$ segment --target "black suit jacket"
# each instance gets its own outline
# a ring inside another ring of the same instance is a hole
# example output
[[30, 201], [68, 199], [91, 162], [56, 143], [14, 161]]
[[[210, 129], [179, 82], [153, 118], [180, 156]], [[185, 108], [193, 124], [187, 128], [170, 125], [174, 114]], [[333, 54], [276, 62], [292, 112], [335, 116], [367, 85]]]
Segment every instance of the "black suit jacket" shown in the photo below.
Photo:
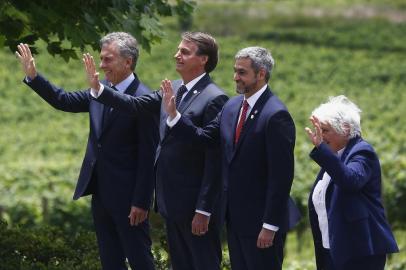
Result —
[[[162, 97], [159, 91], [150, 95], [134, 98], [126, 95], [122, 95], [106, 87], [97, 100], [121, 110], [141, 115], [152, 114], [159, 115], [160, 119], [159, 129], [160, 139], [155, 158], [156, 182], [156, 197], [158, 209], [161, 215], [169, 219], [189, 223], [197, 209], [212, 213], [212, 220], [218, 218], [218, 200], [221, 188], [221, 173], [219, 148], [208, 149], [203, 145], [185, 141], [172, 136], [166, 122], [168, 116], [161, 105]], [[209, 123], [218, 113], [228, 98], [221, 89], [212, 82], [208, 73], [194, 85], [185, 97], [180, 106], [179, 110], [190, 118], [193, 123], [198, 126], [203, 126]], [[176, 92], [182, 81], [174, 81], [173, 86]]]
[[[35, 92], [56, 109], [68, 112], [89, 112], [90, 127], [86, 151], [73, 198], [76, 200], [80, 197], [97, 192], [107, 207], [114, 211], [125, 211], [128, 215], [130, 205], [141, 207], [148, 210], [152, 199], [154, 174], [153, 169], [154, 157], [153, 152], [156, 147], [158, 136], [155, 128], [147, 128], [157, 123], [151, 118], [138, 118], [113, 109], [110, 115], [109, 120], [103, 127], [103, 111], [104, 105], [97, 102], [90, 96], [90, 90], [67, 92], [53, 85], [39, 74], [31, 82], [26, 82]], [[138, 79], [135, 75], [135, 79], [124, 93], [135, 96], [140, 96], [151, 92]]]
[[239, 235], [257, 237], [264, 223], [279, 226], [281, 231], [285, 232], [296, 224], [300, 217], [298, 210], [289, 196], [294, 174], [294, 160], [295, 128], [294, 123], [284, 104], [268, 89], [260, 97], [248, 116], [237, 145], [234, 145], [235, 131], [243, 98], [242, 94], [230, 99], [216, 119], [203, 129], [195, 127], [186, 115], [182, 115], [181, 119], [175, 126], [172, 131], [177, 136], [184, 139], [203, 141], [211, 145], [220, 143], [222, 152], [222, 165], [225, 203], [224, 207], [227, 218], [228, 224], [233, 231]]

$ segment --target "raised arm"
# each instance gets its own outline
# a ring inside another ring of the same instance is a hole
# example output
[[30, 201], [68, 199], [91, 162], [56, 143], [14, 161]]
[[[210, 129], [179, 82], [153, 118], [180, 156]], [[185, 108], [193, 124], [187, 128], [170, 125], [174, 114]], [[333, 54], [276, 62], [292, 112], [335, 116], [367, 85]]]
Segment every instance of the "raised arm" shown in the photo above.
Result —
[[83, 54], [83, 61], [88, 82], [89, 86], [91, 89], [91, 94], [95, 100], [99, 102], [114, 108], [120, 110], [133, 114], [137, 114], [141, 112], [141, 111], [146, 112], [145, 111], [156, 114], [160, 112], [160, 107], [162, 98], [159, 92], [155, 92], [151, 94], [142, 96], [135, 97], [130, 95], [123, 94], [119, 92], [114, 90], [106, 85], [102, 85], [99, 80], [99, 74], [96, 70], [94, 59], [89, 53]]

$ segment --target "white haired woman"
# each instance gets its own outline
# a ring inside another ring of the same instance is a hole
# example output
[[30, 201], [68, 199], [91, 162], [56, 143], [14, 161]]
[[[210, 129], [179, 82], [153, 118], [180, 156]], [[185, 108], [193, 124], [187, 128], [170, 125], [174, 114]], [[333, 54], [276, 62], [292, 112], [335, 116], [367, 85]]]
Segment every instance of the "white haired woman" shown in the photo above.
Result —
[[310, 140], [315, 147], [309, 155], [321, 168], [309, 197], [309, 216], [314, 240], [317, 270], [360, 270], [383, 270], [386, 262], [386, 254], [398, 252], [398, 247], [386, 218], [382, 202], [381, 181], [381, 172], [379, 160], [372, 146], [361, 138], [360, 109], [346, 97], [342, 96], [333, 97], [314, 110], [310, 119], [315, 131], [306, 127], [306, 131]]

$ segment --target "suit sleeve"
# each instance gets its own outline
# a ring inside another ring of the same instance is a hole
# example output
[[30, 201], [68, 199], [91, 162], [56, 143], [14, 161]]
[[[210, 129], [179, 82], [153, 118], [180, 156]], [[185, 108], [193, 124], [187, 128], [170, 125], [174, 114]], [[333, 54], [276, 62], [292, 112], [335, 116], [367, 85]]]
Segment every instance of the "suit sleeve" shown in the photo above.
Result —
[[208, 123], [201, 127], [195, 126], [189, 118], [182, 115], [178, 122], [172, 127], [170, 131], [172, 135], [186, 141], [205, 144], [206, 146], [215, 148], [220, 146], [220, 121], [222, 110], [222, 108], [229, 98], [225, 95], [221, 95], [216, 98], [208, 107], [207, 112], [204, 117], [204, 123]]
[[[221, 179], [221, 152], [220, 145], [213, 147], [206, 147], [205, 154], [205, 162], [204, 173], [201, 186], [199, 195], [196, 204], [196, 209], [205, 211], [213, 214], [214, 209], [213, 208], [215, 203], [219, 198], [220, 193], [222, 184]], [[204, 126], [210, 122], [215, 119], [228, 99], [228, 97], [224, 95], [219, 95], [208, 104], [204, 117]]]
[[366, 183], [370, 180], [374, 165], [377, 164], [377, 157], [371, 147], [360, 149], [351, 154], [348, 162], [345, 165], [336, 154], [331, 151], [327, 144], [323, 143], [318, 148], [313, 149], [309, 156], [316, 161], [331, 177], [332, 181], [338, 186], [344, 190], [351, 191], [358, 191], [364, 187]]
[[32, 80], [28, 81], [24, 80], [24, 82], [30, 87], [43, 99], [49, 104], [53, 107], [58, 110], [77, 113], [80, 112], [89, 112], [89, 103], [91, 99], [90, 90], [86, 90], [71, 92], [67, 92], [63, 89], [56, 86], [52, 84], [41, 75], [39, 74]]
[[263, 222], [280, 227], [286, 214], [288, 207], [289, 196], [294, 176], [294, 157], [295, 135], [295, 126], [290, 114], [286, 111], [280, 111], [273, 115], [269, 121], [267, 126], [266, 139], [267, 158], [268, 168], [268, 174], [266, 196], [266, 204]]
[[127, 113], [134, 114], [144, 113], [147, 112], [155, 114], [159, 114], [160, 110], [161, 103], [162, 97], [159, 91], [156, 91], [150, 94], [136, 97], [129, 95], [123, 94], [117, 91], [115, 91], [111, 88], [107, 86], [104, 86], [104, 90], [99, 97], [94, 100], [104, 104]]
[[158, 114], [143, 113], [137, 115], [137, 125], [138, 144], [139, 144], [137, 156], [138, 164], [136, 180], [137, 180], [132, 199], [132, 205], [148, 210], [152, 203], [153, 192], [155, 183], [155, 179], [154, 162], [156, 150], [159, 141], [158, 124]]

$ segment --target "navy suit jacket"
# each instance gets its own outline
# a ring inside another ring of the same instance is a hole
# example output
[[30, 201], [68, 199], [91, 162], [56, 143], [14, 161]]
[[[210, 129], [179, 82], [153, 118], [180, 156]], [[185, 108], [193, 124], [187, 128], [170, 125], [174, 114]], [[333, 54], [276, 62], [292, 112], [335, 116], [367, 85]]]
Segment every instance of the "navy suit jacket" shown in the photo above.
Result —
[[260, 97], [251, 111], [244, 125], [238, 144], [234, 145], [235, 131], [243, 99], [242, 95], [231, 98], [216, 119], [203, 129], [195, 127], [184, 113], [179, 122], [174, 126], [173, 131], [178, 136], [206, 142], [210, 145], [214, 145], [220, 143], [222, 152], [222, 164], [224, 209], [223, 214], [227, 216], [228, 224], [233, 231], [240, 235], [257, 237], [264, 223], [278, 226], [281, 232], [285, 232], [296, 224], [300, 217], [298, 210], [289, 196], [294, 174], [294, 161], [295, 127], [292, 118], [284, 105], [268, 88]]
[[330, 249], [334, 263], [342, 265], [351, 258], [372, 255], [380, 255], [397, 252], [398, 248], [386, 218], [382, 202], [381, 185], [381, 172], [379, 160], [372, 146], [359, 137], [350, 140], [340, 158], [324, 143], [313, 149], [309, 156], [322, 166], [309, 198], [309, 214], [315, 247], [317, 269], [322, 269], [322, 240], [317, 217], [312, 200], [313, 189], [326, 171], [332, 177], [326, 193], [326, 204], [328, 219]]
[[[97, 192], [105, 205], [112, 211], [124, 211], [128, 215], [131, 204], [148, 210], [152, 199], [154, 178], [153, 167], [154, 157], [153, 152], [156, 147], [158, 136], [156, 129], [146, 127], [154, 125], [153, 119], [138, 118], [113, 109], [108, 122], [102, 127], [104, 105], [97, 102], [90, 96], [90, 90], [67, 92], [53, 85], [39, 74], [33, 80], [26, 82], [35, 92], [56, 109], [68, 112], [89, 112], [90, 128], [85, 156], [81, 168], [73, 199]], [[138, 96], [150, 93], [149, 89], [138, 80], [137, 76], [124, 93], [131, 95]]]
[[[158, 209], [161, 215], [169, 219], [189, 224], [197, 209], [212, 213], [211, 220], [218, 220], [218, 200], [221, 190], [221, 173], [219, 149], [214, 148], [208, 149], [203, 145], [193, 143], [174, 137], [167, 126], [166, 121], [168, 116], [161, 105], [162, 97], [160, 91], [142, 97], [134, 98], [126, 95], [122, 95], [106, 87], [97, 100], [121, 110], [135, 114], [150, 114], [159, 115], [160, 119], [159, 129], [160, 137], [160, 142], [156, 151], [155, 161], [156, 179], [156, 198]], [[214, 119], [228, 98], [221, 89], [211, 81], [210, 77], [207, 73], [203, 78], [198, 81], [181, 102], [179, 110], [190, 118], [193, 123], [198, 126], [204, 126]], [[179, 80], [172, 83], [176, 93], [181, 84]]]

